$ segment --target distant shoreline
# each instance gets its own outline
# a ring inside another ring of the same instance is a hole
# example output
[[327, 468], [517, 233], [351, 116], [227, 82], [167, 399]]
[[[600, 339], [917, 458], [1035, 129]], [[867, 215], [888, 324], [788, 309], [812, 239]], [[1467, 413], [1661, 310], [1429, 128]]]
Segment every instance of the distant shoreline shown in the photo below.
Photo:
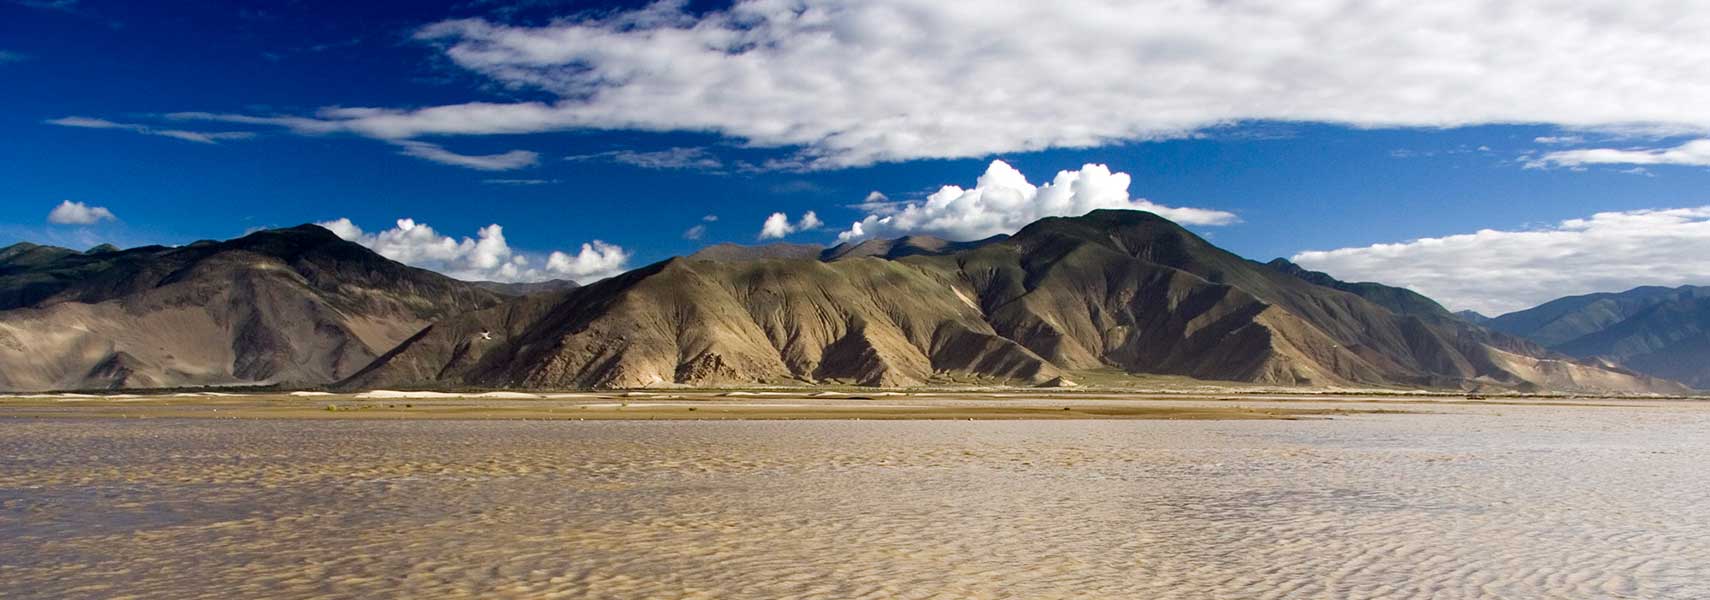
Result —
[[1197, 420], [1314, 419], [1373, 414], [1417, 413], [1459, 406], [1571, 407], [1630, 407], [1686, 401], [1682, 398], [1544, 397], [1467, 398], [1463, 395], [1281, 394], [1219, 394], [1078, 392], [1027, 393], [1023, 392], [808, 393], [775, 391], [578, 393], [539, 394], [516, 392], [381, 392], [354, 394], [303, 392], [284, 394], [185, 393], [150, 395], [37, 394], [0, 396], [0, 418], [144, 418], [366, 420], [877, 420], [1156, 419]]

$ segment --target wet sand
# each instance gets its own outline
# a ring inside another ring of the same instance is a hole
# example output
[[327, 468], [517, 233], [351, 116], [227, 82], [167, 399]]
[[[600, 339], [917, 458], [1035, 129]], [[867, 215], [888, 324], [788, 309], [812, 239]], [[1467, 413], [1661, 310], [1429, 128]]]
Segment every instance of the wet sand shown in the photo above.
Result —
[[[321, 418], [210, 413], [257, 399], [187, 399], [133, 410], [189, 411], [194, 418], [152, 413], [125, 419], [104, 401], [0, 400], [0, 598], [1710, 598], [1710, 407], [1692, 401], [1606, 401], [1479, 403], [1434, 399], [1080, 399], [1089, 412], [1101, 405], [1186, 411], [1342, 411], [1292, 415], [1295, 419], [743, 420], [717, 422], [360, 417], [394, 411], [428, 411], [432, 402], [475, 402], [477, 414], [541, 399], [296, 399]], [[876, 398], [864, 402], [978, 412], [991, 399]], [[662, 399], [625, 396], [628, 411], [640, 403], [720, 402], [777, 408], [803, 398]], [[1010, 407], [1060, 411], [1063, 399], [1012, 399]], [[326, 404], [413, 404], [418, 408], [324, 410]], [[557, 398], [551, 402], [611, 404], [611, 398]]]

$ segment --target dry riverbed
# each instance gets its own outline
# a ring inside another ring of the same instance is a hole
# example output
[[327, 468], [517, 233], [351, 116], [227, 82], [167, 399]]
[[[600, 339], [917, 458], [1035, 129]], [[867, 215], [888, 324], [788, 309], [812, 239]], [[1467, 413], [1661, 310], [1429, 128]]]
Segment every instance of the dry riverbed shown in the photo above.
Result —
[[1087, 598], [1710, 598], [1710, 468], [1710, 405], [1664, 400], [1397, 398], [1296, 395], [1222, 397], [1002, 394], [835, 397], [703, 394], [451, 397], [237, 396], [0, 398], [0, 598]]

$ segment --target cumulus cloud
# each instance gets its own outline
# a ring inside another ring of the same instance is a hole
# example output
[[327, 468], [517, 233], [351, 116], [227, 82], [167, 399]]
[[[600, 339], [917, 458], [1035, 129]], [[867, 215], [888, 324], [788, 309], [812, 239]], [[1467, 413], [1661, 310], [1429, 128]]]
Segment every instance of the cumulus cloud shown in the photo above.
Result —
[[82, 202], [65, 200], [49, 212], [47, 219], [50, 223], [65, 225], [89, 225], [105, 221], [117, 221], [116, 215], [107, 208], [98, 206], [90, 206]]
[[823, 226], [823, 221], [819, 219], [814, 211], [805, 212], [800, 220], [792, 224], [785, 213], [779, 212], [772, 213], [764, 222], [758, 237], [760, 239], [779, 239], [798, 232], [814, 230]]
[[499, 154], [485, 155], [464, 155], [447, 150], [436, 144], [411, 140], [400, 140], [395, 143], [401, 148], [403, 154], [443, 164], [490, 171], [504, 171], [524, 168], [538, 164], [538, 153], [522, 150], [514, 150]]
[[1677, 146], [1665, 148], [1628, 148], [1624, 149], [1604, 148], [1575, 149], [1547, 153], [1528, 162], [1527, 167], [1542, 168], [1554, 166], [1574, 168], [1589, 165], [1609, 164], [1630, 165], [1667, 165], [1710, 166], [1710, 138], [1689, 141]]
[[589, 243], [584, 243], [575, 255], [556, 251], [550, 254], [547, 264], [547, 270], [552, 273], [559, 274], [580, 282], [593, 281], [606, 278], [623, 272], [631, 254], [618, 246], [595, 240]]
[[535, 268], [533, 259], [509, 247], [501, 226], [494, 224], [479, 229], [475, 238], [445, 236], [428, 225], [407, 218], [397, 220], [393, 228], [376, 232], [366, 232], [346, 217], [318, 224], [341, 238], [361, 244], [388, 258], [410, 265], [434, 270], [458, 279], [510, 282], [543, 280], [563, 277], [586, 283], [621, 273], [631, 255], [623, 248], [597, 240], [584, 244], [576, 255], [554, 250], [546, 257], [543, 268]]
[[[1014, 232], [1038, 219], [1054, 216], [1078, 216], [1096, 209], [1131, 209], [1148, 211], [1181, 223], [1193, 225], [1222, 225], [1238, 221], [1233, 213], [1211, 209], [1162, 206], [1143, 199], [1131, 199], [1128, 194], [1130, 176], [1125, 173], [1113, 173], [1105, 165], [1089, 164], [1076, 171], [1060, 171], [1052, 182], [1035, 187], [1018, 171], [1003, 161], [993, 161], [971, 190], [952, 185], [944, 186], [921, 203], [905, 203], [899, 208], [882, 201], [876, 203], [879, 208], [838, 235], [841, 241], [912, 234], [928, 234], [954, 240], [971, 240]], [[875, 205], [875, 194], [869, 194], [866, 204]]]
[[1473, 233], [1354, 248], [1302, 252], [1291, 258], [1299, 264], [1349, 281], [1373, 281], [1404, 286], [1434, 298], [1453, 309], [1473, 309], [1490, 316], [1527, 308], [1561, 296], [1628, 289], [1641, 285], [1710, 284], [1710, 261], [1703, 259], [1710, 248], [1710, 206], [1597, 213], [1589, 217], [1567, 220], [1549, 228], [1522, 231], [1482, 230]]
[[837, 167], [922, 158], [969, 157], [1180, 136], [1208, 127], [1251, 120], [1334, 123], [1362, 127], [1440, 127], [1498, 123], [1545, 123], [1583, 130], [1640, 124], [1678, 131], [1710, 131], [1710, 86], [1691, 84], [1706, 79], [1710, 48], [1699, 39], [1710, 29], [1710, 11], [1617, 0], [1562, 2], [1447, 0], [1428, 2], [1307, 2], [1071, 0], [1003, 3], [932, 0], [741, 0], [721, 11], [693, 11], [684, 2], [663, 2], [635, 11], [602, 11], [531, 27], [474, 19], [439, 22], [417, 31], [417, 38], [439, 44], [452, 63], [509, 88], [545, 92], [552, 100], [509, 103], [482, 102], [413, 108], [382, 107], [328, 108], [289, 126], [305, 130], [340, 130], [393, 140], [429, 135], [508, 134], [579, 128], [714, 132], [759, 146], [799, 148], [808, 167]]
[[237, 131], [208, 132], [173, 129], [160, 129], [140, 124], [115, 122], [103, 119], [75, 116], [70, 116], [44, 121], [49, 124], [68, 127], [92, 129], [106, 129], [127, 131], [141, 134], [160, 136], [206, 144], [213, 144], [219, 141], [248, 139], [254, 137], [254, 133]]
[[646, 169], [663, 170], [685, 170], [718, 171], [723, 170], [725, 165], [719, 158], [703, 148], [675, 147], [666, 150], [643, 152], [628, 150], [611, 151], [591, 154], [568, 156], [565, 160], [578, 161], [607, 161]]

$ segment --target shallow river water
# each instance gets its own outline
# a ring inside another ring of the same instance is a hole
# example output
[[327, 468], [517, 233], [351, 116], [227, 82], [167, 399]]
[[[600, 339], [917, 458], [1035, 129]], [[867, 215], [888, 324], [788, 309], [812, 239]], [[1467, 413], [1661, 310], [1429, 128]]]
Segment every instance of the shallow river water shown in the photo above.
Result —
[[1710, 598], [1710, 409], [1666, 407], [1451, 407], [1432, 414], [1365, 415], [1303, 421], [627, 422], [0, 419], [0, 598], [468, 597], [496, 598]]

